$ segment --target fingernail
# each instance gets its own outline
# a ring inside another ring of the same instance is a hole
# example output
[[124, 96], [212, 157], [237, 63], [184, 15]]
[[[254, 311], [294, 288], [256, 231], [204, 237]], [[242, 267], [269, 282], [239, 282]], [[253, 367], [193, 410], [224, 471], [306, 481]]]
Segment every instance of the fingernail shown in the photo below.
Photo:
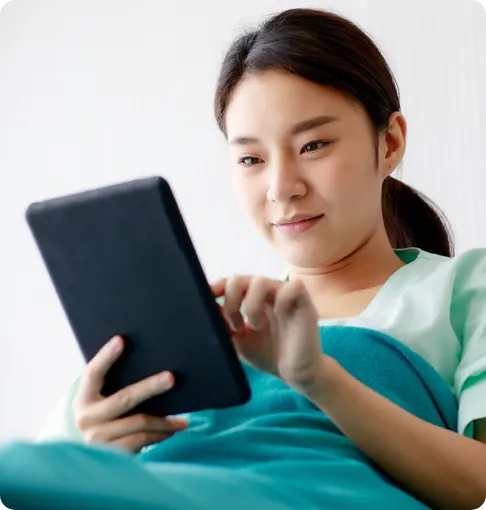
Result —
[[174, 424], [176, 426], [179, 428], [184, 429], [188, 427], [188, 423], [187, 420], [181, 418], [179, 419], [175, 419]]
[[119, 336], [115, 336], [111, 341], [111, 347], [115, 352], [119, 350], [122, 346], [122, 338]]
[[170, 371], [165, 371], [159, 374], [159, 380], [161, 384], [166, 385], [171, 384], [173, 381], [173, 377]]

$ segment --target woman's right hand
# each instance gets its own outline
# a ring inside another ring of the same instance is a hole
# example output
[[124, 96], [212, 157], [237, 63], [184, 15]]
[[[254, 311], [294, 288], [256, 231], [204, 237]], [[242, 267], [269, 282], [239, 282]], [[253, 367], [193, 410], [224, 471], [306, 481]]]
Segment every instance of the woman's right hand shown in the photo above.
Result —
[[113, 337], [96, 355], [88, 364], [81, 379], [79, 389], [73, 401], [73, 409], [75, 416], [75, 422], [85, 442], [109, 444], [131, 452], [138, 452], [143, 447], [165, 440], [177, 432], [187, 428], [187, 422], [184, 418], [172, 417], [162, 418], [140, 414], [119, 418], [139, 404], [148, 399], [171, 389], [174, 384], [174, 378], [170, 371], [155, 375], [127, 387], [108, 397], [101, 396], [101, 391], [103, 387], [105, 375], [122, 353], [123, 349], [123, 340], [119, 337]]

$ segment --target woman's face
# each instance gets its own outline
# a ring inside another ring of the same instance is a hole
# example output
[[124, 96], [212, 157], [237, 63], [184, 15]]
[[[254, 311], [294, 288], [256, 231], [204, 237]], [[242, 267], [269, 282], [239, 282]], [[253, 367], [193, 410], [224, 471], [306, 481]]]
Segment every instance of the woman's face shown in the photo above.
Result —
[[[381, 208], [381, 190], [383, 179], [394, 169], [376, 163], [373, 131], [364, 110], [335, 91], [287, 73], [276, 71], [269, 71], [262, 74], [251, 75], [240, 82], [234, 91], [227, 109], [226, 124], [235, 189], [239, 200], [258, 230], [290, 264], [303, 268], [314, 268], [336, 262], [353, 252], [368, 240], [378, 228], [383, 228]], [[316, 219], [284, 226], [278, 224], [310, 217]]]

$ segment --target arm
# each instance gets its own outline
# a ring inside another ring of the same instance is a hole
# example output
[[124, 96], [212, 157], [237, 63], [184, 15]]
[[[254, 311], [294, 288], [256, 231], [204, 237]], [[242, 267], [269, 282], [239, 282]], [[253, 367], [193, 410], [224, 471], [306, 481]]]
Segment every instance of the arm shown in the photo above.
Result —
[[[373, 461], [409, 493], [436, 510], [471, 510], [480, 506], [486, 497], [486, 444], [428, 423], [414, 416], [364, 385], [341, 367], [336, 360], [322, 353], [319, 330], [316, 326], [318, 316], [307, 293], [299, 279], [285, 283], [257, 277], [236, 277], [236, 279], [222, 280], [211, 286], [216, 297], [225, 296], [223, 314], [232, 332], [233, 342], [241, 357], [256, 368], [279, 377], [310, 400], [327, 415], [342, 432]], [[484, 329], [477, 327], [478, 321], [472, 320], [473, 327], [464, 334], [469, 339], [463, 364], [465, 378], [471, 375], [468, 359], [476, 360], [483, 351]], [[476, 438], [484, 436], [484, 425], [480, 423], [476, 431]], [[483, 309], [475, 303], [466, 310], [480, 310], [480, 318], [484, 317]], [[241, 316], [240, 309], [244, 298], [246, 307], [246, 322]], [[473, 278], [476, 283], [481, 280]]]
[[[483, 441], [474, 440], [428, 423], [414, 416], [372, 390], [350, 375], [333, 359], [323, 355], [320, 373], [312, 387], [301, 392], [326, 413], [339, 429], [357, 445], [364, 453], [408, 492], [434, 509], [441, 510], [469, 510], [480, 507], [486, 499], [486, 431], [486, 419], [476, 423], [476, 438]], [[363, 419], [370, 416], [374, 419]]]

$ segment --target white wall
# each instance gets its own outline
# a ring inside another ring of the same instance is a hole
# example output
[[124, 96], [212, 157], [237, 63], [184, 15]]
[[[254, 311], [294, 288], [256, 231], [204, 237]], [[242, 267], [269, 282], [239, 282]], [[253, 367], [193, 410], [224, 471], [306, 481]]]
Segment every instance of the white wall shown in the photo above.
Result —
[[232, 38], [247, 23], [287, 7], [304, 6], [326, 7], [349, 16], [374, 36], [393, 66], [401, 89], [404, 112], [409, 122], [409, 143], [403, 169], [403, 179], [421, 189], [443, 206], [456, 231], [459, 251], [486, 243], [486, 93], [486, 14], [480, 4], [473, 2], [346, 1], [342, 0], [308, 2], [275, 0], [253, 2], [109, 1], [65, 1], [16, 0], [5, 5], [0, 16], [0, 300], [0, 440], [35, 436], [60, 395], [82, 368], [81, 357], [25, 223], [23, 210], [34, 200], [146, 175], [163, 174], [173, 183], [209, 279], [239, 271], [277, 276], [286, 268], [254, 234], [236, 206], [231, 190], [224, 142], [212, 119], [212, 97], [220, 58]]

